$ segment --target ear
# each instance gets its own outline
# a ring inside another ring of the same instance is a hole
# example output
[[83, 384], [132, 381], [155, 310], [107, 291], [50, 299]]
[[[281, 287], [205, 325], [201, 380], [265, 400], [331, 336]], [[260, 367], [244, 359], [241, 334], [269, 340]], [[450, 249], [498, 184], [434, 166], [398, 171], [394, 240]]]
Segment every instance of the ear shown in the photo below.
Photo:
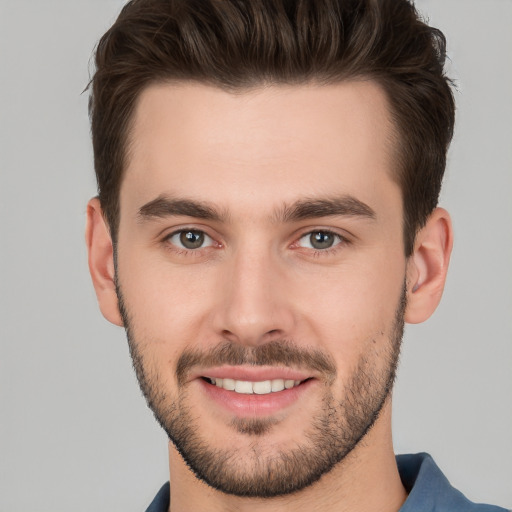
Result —
[[413, 253], [409, 258], [407, 264], [407, 306], [404, 320], [408, 323], [419, 323], [428, 319], [433, 313], [440, 302], [444, 287], [453, 243], [453, 231], [450, 217], [447, 211], [441, 208], [436, 208], [430, 216], [425, 226], [417, 234]]
[[113, 246], [109, 229], [105, 221], [98, 197], [94, 198], [89, 201], [87, 208], [86, 237], [86, 243], [88, 251], [88, 260], [89, 268], [101, 312], [108, 321], [119, 326], [123, 326], [123, 322], [119, 311], [118, 302], [115, 286], [115, 272], [113, 252]]

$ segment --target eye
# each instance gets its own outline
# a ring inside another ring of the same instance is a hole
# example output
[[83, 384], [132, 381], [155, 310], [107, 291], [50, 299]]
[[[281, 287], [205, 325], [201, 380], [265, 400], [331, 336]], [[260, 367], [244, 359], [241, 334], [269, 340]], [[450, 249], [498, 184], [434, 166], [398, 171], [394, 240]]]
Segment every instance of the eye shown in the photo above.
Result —
[[201, 231], [189, 229], [185, 229], [176, 232], [169, 236], [168, 240], [175, 246], [189, 250], [193, 250], [211, 246], [213, 245], [213, 240], [207, 235]]
[[319, 230], [308, 233], [300, 238], [298, 242], [299, 246], [313, 249], [318, 250], [324, 250], [329, 249], [342, 242], [343, 240], [341, 236], [326, 230]]

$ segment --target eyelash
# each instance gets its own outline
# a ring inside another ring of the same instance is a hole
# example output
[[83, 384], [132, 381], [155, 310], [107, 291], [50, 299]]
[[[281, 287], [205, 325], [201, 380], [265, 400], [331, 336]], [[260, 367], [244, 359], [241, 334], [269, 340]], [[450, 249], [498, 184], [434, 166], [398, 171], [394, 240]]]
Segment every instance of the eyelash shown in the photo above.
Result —
[[[336, 253], [344, 247], [350, 244], [350, 240], [346, 237], [334, 231], [329, 229], [324, 229], [318, 228], [303, 233], [298, 237], [297, 241], [292, 244], [292, 246], [295, 246], [298, 250], [303, 249], [307, 249], [309, 254], [315, 257], [322, 257], [334, 255]], [[337, 243], [330, 247], [324, 249], [306, 248], [298, 246], [299, 241], [306, 237], [307, 237], [317, 233], [321, 233], [325, 235], [331, 235], [337, 239]]]
[[[214, 238], [209, 235], [203, 230], [195, 228], [189, 228], [185, 227], [168, 234], [163, 237], [162, 242], [166, 249], [180, 256], [191, 257], [195, 257], [200, 256], [202, 252], [201, 249], [205, 249], [209, 247], [214, 247], [218, 248], [222, 245], [216, 242], [215, 242]], [[174, 236], [182, 234], [183, 233], [192, 232], [202, 234], [210, 239], [213, 243], [205, 247], [200, 247], [196, 249], [188, 249], [184, 247], [181, 247], [171, 242], [171, 240]]]
[[[201, 255], [201, 249], [206, 249], [210, 247], [218, 248], [223, 247], [221, 243], [216, 242], [214, 238], [209, 235], [203, 230], [195, 228], [187, 228], [185, 227], [166, 235], [161, 241], [167, 249], [180, 256], [192, 257]], [[306, 249], [309, 255], [316, 257], [320, 257], [332, 255], [339, 251], [343, 247], [351, 244], [351, 242], [347, 237], [329, 229], [322, 229], [318, 228], [301, 233], [299, 237], [289, 246], [296, 250]], [[192, 232], [202, 234], [210, 239], [213, 243], [205, 247], [200, 247], [196, 249], [188, 249], [184, 247], [180, 247], [170, 241], [174, 236], [188, 232]], [[299, 246], [300, 240], [316, 233], [320, 233], [333, 236], [337, 239], [337, 243], [330, 247], [323, 249], [308, 248]]]

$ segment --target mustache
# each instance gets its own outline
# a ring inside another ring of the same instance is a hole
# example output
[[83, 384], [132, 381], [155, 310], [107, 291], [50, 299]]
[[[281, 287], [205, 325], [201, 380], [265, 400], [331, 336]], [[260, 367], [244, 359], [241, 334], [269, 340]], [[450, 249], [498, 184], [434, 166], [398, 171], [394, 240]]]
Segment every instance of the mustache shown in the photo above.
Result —
[[288, 340], [276, 340], [256, 347], [248, 347], [228, 341], [223, 342], [205, 351], [193, 350], [185, 350], [178, 359], [176, 366], [177, 381], [179, 386], [183, 386], [187, 380], [187, 375], [196, 367], [209, 367], [226, 365], [235, 366], [245, 365], [262, 366], [275, 366], [280, 365], [305, 370], [309, 370], [324, 375], [329, 382], [333, 381], [336, 375], [336, 366], [332, 357], [319, 350], [298, 347]]

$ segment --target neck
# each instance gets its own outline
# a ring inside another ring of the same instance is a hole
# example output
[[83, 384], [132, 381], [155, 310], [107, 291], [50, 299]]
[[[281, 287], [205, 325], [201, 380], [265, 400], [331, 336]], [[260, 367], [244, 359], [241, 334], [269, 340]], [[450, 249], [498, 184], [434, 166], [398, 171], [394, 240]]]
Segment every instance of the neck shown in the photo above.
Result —
[[170, 464], [171, 499], [170, 512], [192, 512], [206, 510], [213, 512], [261, 512], [269, 510], [283, 512], [299, 512], [315, 510], [345, 512], [357, 510], [359, 512], [397, 512], [407, 497], [399, 476], [392, 445], [391, 426], [391, 402], [389, 399], [374, 426], [348, 456], [317, 482], [303, 490], [293, 494], [276, 498], [242, 498], [222, 493], [213, 489], [195, 477], [171, 443], [169, 447]]

